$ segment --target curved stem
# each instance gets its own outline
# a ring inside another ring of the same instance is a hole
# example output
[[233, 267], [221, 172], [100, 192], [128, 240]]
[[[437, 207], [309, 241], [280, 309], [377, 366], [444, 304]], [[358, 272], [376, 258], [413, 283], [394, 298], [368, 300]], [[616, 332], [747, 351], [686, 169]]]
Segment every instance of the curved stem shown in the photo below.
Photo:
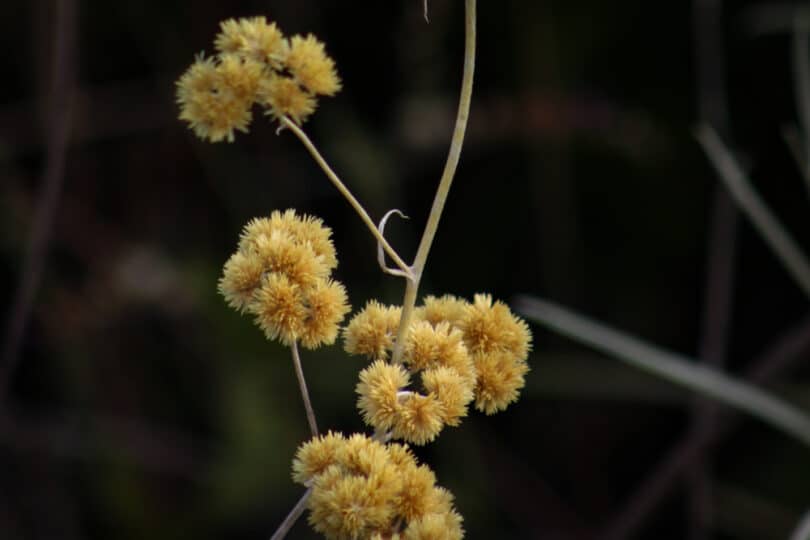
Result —
[[412, 267], [414, 279], [407, 281], [402, 313], [392, 356], [392, 362], [401, 361], [405, 335], [410, 324], [417, 296], [419, 284], [439, 223], [459, 161], [469, 116], [474, 77], [476, 46], [476, 0], [465, 0], [465, 52], [462, 84], [455, 126], [447, 159], [426, 225]]
[[308, 488], [278, 528], [271, 538], [271, 540], [282, 540], [287, 534], [298, 519], [303, 513], [306, 508], [306, 504], [312, 492], [312, 488]]
[[379, 231], [376, 225], [371, 219], [365, 209], [353, 195], [329, 165], [306, 134], [300, 127], [287, 117], [281, 117], [280, 122], [294, 133], [304, 145], [332, 183], [347, 200], [357, 213], [386, 252], [396, 264], [408, 277], [408, 281], [414, 280], [412, 268], [404, 262]]
[[318, 430], [314, 412], [310, 399], [307, 387], [297, 346], [297, 342], [294, 341], [291, 345], [292, 356], [297, 378], [299, 383], [300, 390], [304, 404], [308, 421], [312, 435], [314, 437], [318, 436]]

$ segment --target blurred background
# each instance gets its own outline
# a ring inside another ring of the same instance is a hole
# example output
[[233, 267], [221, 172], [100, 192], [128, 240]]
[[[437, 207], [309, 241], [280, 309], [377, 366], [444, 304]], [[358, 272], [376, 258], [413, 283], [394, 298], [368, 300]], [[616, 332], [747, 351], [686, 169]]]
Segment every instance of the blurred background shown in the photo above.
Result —
[[[393, 207], [412, 217], [391, 222], [386, 235], [407, 259], [414, 253], [446, 155], [461, 76], [463, 29], [462, 1], [432, 0], [426, 25], [420, 1], [339, 3], [320, 0], [105, 2], [97, 0], [12, 0], [0, 3], [0, 208], [0, 293], [5, 312], [0, 387], [0, 539], [269, 538], [303, 491], [289, 479], [292, 456], [309, 433], [288, 352], [227, 306], [215, 290], [221, 269], [249, 218], [292, 207], [321, 217], [333, 228], [340, 264], [334, 276], [346, 284], [354, 311], [371, 299], [399, 304], [404, 283], [379, 271], [373, 239], [294, 137], [257, 115], [250, 132], [229, 145], [200, 142], [177, 118], [173, 83], [201, 50], [210, 51], [221, 19], [265, 14], [288, 34], [314, 32], [335, 59], [345, 89], [322, 104], [304, 128], [376, 220]], [[520, 293], [548, 298], [663, 347], [756, 381], [810, 412], [810, 323], [806, 299], [748, 222], [737, 213], [692, 134], [699, 123], [709, 122], [739, 154], [758, 191], [805, 250], [810, 250], [807, 188], [786, 141], [795, 140], [798, 122], [792, 30], [799, 4], [708, 0], [688, 2], [480, 1], [477, 74], [467, 144], [421, 287], [422, 294], [489, 292], [509, 303]], [[470, 538], [613, 539], [787, 538], [810, 503], [810, 450], [767, 425], [696, 401], [695, 395], [535, 326], [531, 369], [520, 401], [494, 417], [476, 413], [416, 453], [455, 495]], [[367, 431], [355, 408], [354, 385], [364, 361], [344, 354], [340, 344], [302, 356], [321, 429]], [[288, 537], [315, 538], [302, 519]]]

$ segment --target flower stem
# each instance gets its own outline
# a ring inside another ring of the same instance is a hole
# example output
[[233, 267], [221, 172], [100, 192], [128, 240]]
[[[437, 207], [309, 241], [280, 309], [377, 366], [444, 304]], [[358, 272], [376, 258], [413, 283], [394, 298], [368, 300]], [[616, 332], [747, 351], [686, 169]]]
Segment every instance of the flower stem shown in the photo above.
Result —
[[427, 259], [458, 164], [468, 121], [472, 94], [476, 47], [476, 0], [465, 0], [465, 52], [462, 84], [455, 126], [447, 159], [433, 203], [412, 267], [414, 279], [406, 281], [406, 289], [403, 301], [402, 313], [392, 356], [392, 361], [396, 363], [401, 360], [406, 332], [409, 327], [418, 293], [418, 288]]
[[739, 206], [791, 276], [800, 287], [808, 298], [810, 298], [810, 263], [796, 243], [753, 188], [749, 179], [731, 152], [724, 144], [713, 128], [707, 125], [703, 125], [698, 128], [696, 136], [716, 171]]
[[372, 234], [395, 263], [408, 277], [409, 283], [413, 278], [413, 273], [411, 267], [407, 265], [385, 239], [369, 216], [365, 209], [353, 195], [329, 165], [303, 130], [294, 122], [286, 117], [281, 117], [280, 121], [282, 125], [294, 133], [304, 145], [332, 183], [351, 205], [369, 229]]
[[271, 540], [282, 540], [287, 534], [298, 519], [303, 513], [306, 508], [306, 504], [312, 492], [312, 488], [308, 488], [278, 528], [271, 538]]
[[318, 430], [314, 412], [310, 399], [307, 387], [297, 346], [297, 342], [293, 341], [291, 347], [293, 362], [306, 412], [308, 421], [313, 437], [318, 436]]

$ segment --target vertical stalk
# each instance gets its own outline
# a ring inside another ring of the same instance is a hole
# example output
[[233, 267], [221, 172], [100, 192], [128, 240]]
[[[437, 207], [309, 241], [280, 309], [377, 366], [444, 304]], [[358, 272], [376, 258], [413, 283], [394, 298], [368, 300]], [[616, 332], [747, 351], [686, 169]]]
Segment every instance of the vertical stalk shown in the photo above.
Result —
[[305, 379], [297, 346], [297, 342], [293, 341], [291, 345], [292, 356], [296, 374], [299, 384], [300, 390], [304, 404], [308, 421], [313, 438], [314, 437], [318, 436], [318, 430], [314, 412], [310, 399]]
[[465, 52], [462, 84], [455, 126], [447, 159], [433, 203], [412, 267], [414, 279], [407, 281], [399, 327], [392, 357], [394, 363], [401, 361], [405, 335], [410, 324], [417, 296], [419, 285], [429, 252], [437, 230], [441, 216], [459, 161], [467, 126], [472, 95], [476, 48], [476, 0], [465, 0]]

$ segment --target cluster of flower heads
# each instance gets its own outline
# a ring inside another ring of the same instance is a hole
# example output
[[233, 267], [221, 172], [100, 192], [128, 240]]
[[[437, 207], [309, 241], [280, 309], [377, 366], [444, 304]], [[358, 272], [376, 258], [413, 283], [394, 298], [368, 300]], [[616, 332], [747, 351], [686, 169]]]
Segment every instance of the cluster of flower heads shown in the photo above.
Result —
[[310, 510], [309, 520], [314, 529], [330, 539], [348, 539], [369, 538], [375, 540], [456, 540], [463, 537], [462, 519], [453, 508], [453, 496], [449, 491], [435, 485], [435, 475], [427, 466], [418, 464], [407, 446], [395, 443], [384, 445], [364, 435], [355, 434], [348, 438], [331, 432], [327, 435], [314, 438], [300, 447], [293, 463], [293, 480], [313, 489], [307, 503]]
[[180, 119], [187, 121], [197, 136], [215, 143], [224, 140], [233, 142], [235, 130], [246, 132], [252, 118], [252, 109], [255, 104], [262, 106], [268, 114], [276, 118], [287, 117], [300, 124], [316, 110], [318, 96], [332, 96], [342, 87], [332, 59], [326, 54], [323, 44], [312, 35], [285, 37], [274, 23], [268, 23], [264, 17], [224, 20], [214, 43], [218, 54], [212, 57], [199, 56], [177, 82], [177, 100], [181, 108]]
[[[529, 368], [526, 360], [530, 348], [531, 334], [525, 322], [516, 316], [501, 301], [493, 302], [490, 295], [478, 294], [471, 303], [450, 295], [426, 298], [423, 305], [416, 310], [403, 347], [403, 364], [394, 364], [387, 361], [399, 326], [401, 307], [385, 306], [373, 301], [353, 317], [343, 333], [345, 350], [351, 354], [362, 355], [372, 360], [372, 364], [362, 371], [356, 390], [359, 396], [358, 406], [366, 423], [381, 432], [390, 433], [392, 437], [421, 445], [434, 440], [445, 425], [456, 426], [466, 414], [469, 403], [474, 400], [477, 409], [489, 415], [502, 410], [517, 399]], [[420, 374], [422, 392], [409, 389], [411, 375]]]
[[331, 239], [331, 231], [320, 219], [305, 215], [299, 216], [291, 209], [284, 212], [275, 211], [268, 217], [252, 219], [243, 229], [237, 250], [226, 263], [218, 287], [230, 306], [242, 313], [250, 313], [269, 339], [277, 339], [286, 345], [298, 342], [310, 349], [335, 342], [341, 322], [350, 309], [343, 285], [330, 278], [331, 271], [337, 266], [336, 254]]

